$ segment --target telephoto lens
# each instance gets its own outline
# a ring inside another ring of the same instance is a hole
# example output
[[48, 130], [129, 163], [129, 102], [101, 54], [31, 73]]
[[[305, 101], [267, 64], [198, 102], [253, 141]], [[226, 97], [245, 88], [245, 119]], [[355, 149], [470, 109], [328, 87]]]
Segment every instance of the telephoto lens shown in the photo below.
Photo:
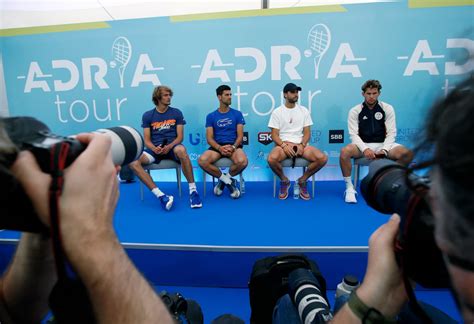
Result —
[[326, 297], [321, 291], [319, 282], [310, 270], [302, 268], [294, 269], [289, 275], [288, 280], [290, 295], [297, 308], [300, 319], [302, 323], [307, 324], [325, 323], [330, 321], [333, 317], [330, 311], [330, 307]]
[[104, 134], [110, 137], [112, 141], [111, 149], [112, 153], [112, 159], [115, 165], [125, 165], [138, 159], [142, 153], [144, 145], [142, 136], [137, 130], [131, 127], [127, 126], [120, 126], [104, 129], [100, 129], [93, 132], [96, 133]]

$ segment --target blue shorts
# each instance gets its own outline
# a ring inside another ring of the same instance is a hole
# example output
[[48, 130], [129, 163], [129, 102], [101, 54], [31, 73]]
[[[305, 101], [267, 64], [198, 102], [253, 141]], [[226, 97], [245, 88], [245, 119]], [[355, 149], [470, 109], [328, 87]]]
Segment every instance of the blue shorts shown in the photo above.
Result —
[[180, 163], [180, 161], [178, 157], [174, 154], [174, 148], [179, 145], [183, 145], [182, 144], [178, 144], [172, 148], [167, 154], [162, 154], [158, 155], [154, 153], [154, 152], [147, 148], [145, 148], [144, 153], [146, 153], [151, 164], [152, 163], [159, 164], [161, 160], [169, 159], [172, 160], [177, 161], [175, 162]]

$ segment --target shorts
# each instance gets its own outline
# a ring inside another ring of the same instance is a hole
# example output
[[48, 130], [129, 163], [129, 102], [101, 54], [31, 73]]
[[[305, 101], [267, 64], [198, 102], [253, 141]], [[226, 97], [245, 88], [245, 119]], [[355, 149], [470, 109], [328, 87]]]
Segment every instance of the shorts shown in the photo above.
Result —
[[[365, 143], [369, 149], [370, 148], [372, 151], [376, 152], [380, 150], [384, 147], [384, 143]], [[395, 143], [393, 143], [389, 149], [389, 151], [398, 146], [401, 146], [401, 144]]]
[[159, 164], [161, 160], [163, 160], [167, 159], [175, 161], [180, 164], [180, 160], [176, 156], [174, 153], [174, 147], [175, 147], [183, 144], [178, 144], [172, 148], [167, 154], [162, 155], [158, 155], [154, 153], [154, 152], [147, 148], [143, 151], [143, 154], [145, 154], [149, 162], [149, 164], [156, 163], [154, 164]]
[[[211, 146], [207, 149], [215, 152], [216, 152], [220, 154], [220, 152], [216, 149]], [[233, 143], [217, 143], [221, 146], [226, 145], [233, 145]], [[239, 148], [242, 149], [243, 147], [243, 145], [241, 144], [236, 148], [239, 149]]]

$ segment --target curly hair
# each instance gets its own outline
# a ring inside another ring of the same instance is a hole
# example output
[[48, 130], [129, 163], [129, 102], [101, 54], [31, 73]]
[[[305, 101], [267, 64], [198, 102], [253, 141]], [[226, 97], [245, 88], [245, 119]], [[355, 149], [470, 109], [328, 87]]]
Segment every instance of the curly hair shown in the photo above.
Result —
[[368, 80], [362, 85], [361, 89], [364, 93], [367, 89], [372, 88], [376, 88], [380, 93], [380, 91], [382, 88], [382, 87], [381, 83], [377, 80]]
[[169, 92], [171, 96], [173, 96], [173, 92], [171, 88], [167, 86], [161, 85], [156, 87], [155, 86], [152, 96], [152, 100], [155, 105], [158, 105], [159, 101], [161, 98], [163, 93], [165, 92]]

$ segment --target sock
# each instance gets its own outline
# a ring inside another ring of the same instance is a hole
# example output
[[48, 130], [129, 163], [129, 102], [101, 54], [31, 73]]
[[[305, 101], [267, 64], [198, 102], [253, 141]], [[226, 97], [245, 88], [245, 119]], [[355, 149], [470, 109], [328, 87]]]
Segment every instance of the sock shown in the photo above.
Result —
[[157, 187], [152, 190], [151, 191], [157, 198], [161, 198], [159, 197], [166, 195]]
[[220, 177], [219, 176], [219, 180], [223, 181], [226, 184], [230, 184], [232, 183], [230, 175], [226, 173], [222, 173]]
[[352, 180], [350, 176], [348, 177], [343, 177], [344, 180], [346, 185], [346, 189], [350, 189], [350, 188], [354, 189], [352, 182]]
[[189, 192], [190, 194], [195, 191], [197, 192], [196, 184], [194, 183], [189, 183]]

